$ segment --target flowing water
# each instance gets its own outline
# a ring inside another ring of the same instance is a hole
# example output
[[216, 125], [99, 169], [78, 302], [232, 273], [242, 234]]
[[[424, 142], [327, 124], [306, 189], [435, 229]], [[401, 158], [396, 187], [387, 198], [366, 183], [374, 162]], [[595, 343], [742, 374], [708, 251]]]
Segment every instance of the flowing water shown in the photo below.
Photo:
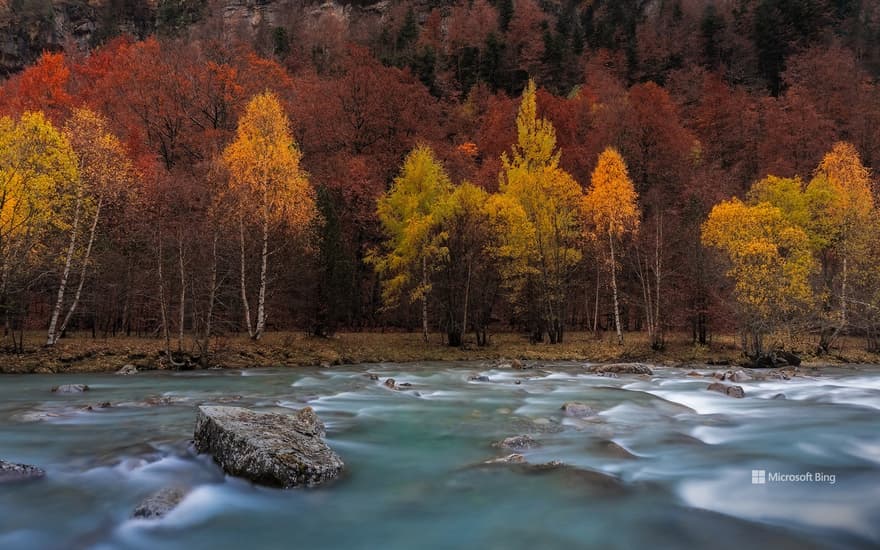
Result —
[[[746, 399], [736, 399], [706, 391], [707, 381], [675, 368], [656, 368], [653, 376], [600, 377], [572, 364], [546, 365], [540, 370], [516, 371], [472, 363], [430, 363], [414, 365], [383, 364], [355, 367], [145, 373], [127, 377], [108, 375], [3, 376], [0, 380], [0, 459], [39, 465], [48, 472], [44, 480], [0, 486], [0, 549], [157, 548], [439, 549], [598, 548], [878, 548], [880, 540], [880, 367], [861, 366], [827, 369], [788, 381], [745, 382]], [[347, 463], [344, 477], [318, 489], [274, 490], [224, 476], [208, 457], [194, 455], [189, 446], [197, 404], [224, 402], [273, 412], [312, 406], [327, 424], [328, 442]], [[182, 485], [193, 488], [180, 505], [160, 521], [129, 519], [140, 499], [164, 487]], [[567, 467], [542, 469], [479, 463], [510, 452], [491, 447], [495, 440], [528, 433], [542, 445], [522, 452], [530, 465], [562, 460]], [[563, 417], [561, 404], [578, 400], [602, 412], [593, 419]], [[86, 382], [92, 391], [71, 395], [50, 394], [50, 386]], [[389, 376], [413, 386], [394, 392], [380, 383]], [[753, 483], [753, 470], [765, 470], [765, 484]], [[489, 382], [469, 381], [473, 375], [489, 376]], [[801, 477], [784, 480], [774, 474], [793, 474]]]

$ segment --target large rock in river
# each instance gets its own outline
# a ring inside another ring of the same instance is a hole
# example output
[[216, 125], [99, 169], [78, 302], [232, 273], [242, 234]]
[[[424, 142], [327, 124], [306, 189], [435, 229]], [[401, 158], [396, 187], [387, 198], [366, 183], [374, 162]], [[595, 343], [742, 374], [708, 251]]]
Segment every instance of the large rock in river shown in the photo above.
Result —
[[45, 476], [45, 471], [37, 467], [25, 464], [11, 463], [0, 459], [0, 484], [8, 482], [15, 482], [41, 478]]
[[594, 365], [588, 368], [588, 371], [592, 373], [603, 374], [629, 374], [652, 375], [653, 371], [646, 365], [638, 363], [617, 363], [613, 364], [602, 364]]
[[259, 484], [287, 488], [303, 485], [313, 486], [337, 477], [345, 465], [340, 458], [324, 441], [325, 431], [324, 425], [311, 408], [307, 407], [294, 414], [261, 413], [238, 407], [214, 406], [199, 406], [193, 442], [198, 452], [212, 454], [214, 459], [228, 474], [248, 479]]
[[179, 487], [168, 487], [157, 492], [149, 496], [140, 503], [135, 509], [132, 514], [132, 518], [145, 519], [158, 519], [164, 517], [180, 503], [186, 495], [189, 490]]

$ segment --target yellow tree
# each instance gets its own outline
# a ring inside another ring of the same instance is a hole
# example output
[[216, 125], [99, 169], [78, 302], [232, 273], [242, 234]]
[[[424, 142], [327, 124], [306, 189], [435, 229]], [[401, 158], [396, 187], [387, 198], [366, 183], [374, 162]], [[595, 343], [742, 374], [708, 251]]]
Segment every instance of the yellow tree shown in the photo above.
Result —
[[390, 190], [379, 198], [377, 204], [377, 214], [387, 239], [384, 254], [373, 254], [367, 258], [383, 278], [383, 300], [387, 306], [399, 303], [401, 292], [409, 288], [411, 301], [420, 300], [423, 337], [427, 343], [428, 337], [428, 298], [431, 288], [429, 275], [430, 265], [437, 252], [435, 238], [438, 219], [438, 208], [442, 199], [452, 192], [452, 183], [444, 169], [429, 147], [423, 145], [415, 147], [407, 156], [400, 173], [395, 179]]
[[608, 147], [600, 154], [597, 165], [592, 174], [591, 183], [583, 202], [586, 214], [591, 223], [593, 233], [597, 240], [607, 240], [608, 245], [615, 326], [618, 341], [621, 345], [623, 341], [620, 318], [617, 279], [617, 253], [621, 239], [638, 231], [640, 216], [637, 200], [637, 194], [629, 177], [625, 163], [621, 155], [615, 149]]
[[[134, 170], [121, 142], [111, 131], [107, 120], [101, 115], [86, 109], [76, 109], [64, 127], [64, 134], [75, 152], [79, 177], [71, 180], [65, 188], [66, 205], [64, 218], [71, 220], [66, 225], [69, 238], [55, 303], [51, 314], [46, 345], [54, 345], [65, 331], [79, 303], [102, 210], [108, 200], [125, 190], [133, 180]], [[65, 294], [75, 257], [79, 257], [79, 280], [71, 302], [63, 317]], [[86, 235], [82, 235], [84, 222], [88, 223]]]
[[67, 139], [40, 112], [27, 112], [17, 120], [6, 117], [0, 118], [0, 299], [7, 310], [11, 307], [9, 296], [13, 282], [40, 250], [44, 233], [54, 223], [58, 222], [55, 213], [65, 189], [78, 178], [76, 158]]
[[531, 236], [525, 214], [519, 204], [502, 195], [490, 195], [480, 187], [464, 182], [438, 204], [437, 221], [437, 266], [434, 287], [444, 309], [443, 320], [449, 345], [461, 345], [469, 325], [473, 325], [478, 345], [486, 345], [488, 341], [488, 324], [504, 280], [522, 273], [523, 261], [527, 256]]
[[[317, 216], [314, 191], [300, 165], [301, 153], [292, 136], [288, 119], [277, 97], [269, 91], [252, 98], [239, 122], [235, 139], [223, 152], [223, 161], [229, 173], [230, 186], [238, 212], [240, 247], [240, 275], [241, 295], [246, 325], [251, 338], [258, 340], [263, 336], [266, 324], [266, 303], [270, 249], [270, 235], [275, 228], [285, 225], [296, 232], [306, 231]], [[245, 226], [248, 219], [254, 219], [259, 227], [261, 243], [261, 262], [257, 313], [255, 324], [252, 322], [247, 294], [245, 242]]]
[[533, 337], [539, 341], [546, 332], [551, 343], [562, 343], [564, 331], [564, 311], [569, 284], [574, 271], [582, 256], [579, 247], [580, 229], [582, 225], [581, 204], [583, 195], [581, 187], [571, 176], [559, 166], [561, 152], [557, 149], [555, 129], [549, 121], [537, 116], [535, 83], [530, 81], [524, 90], [516, 121], [518, 142], [512, 147], [511, 155], [503, 154], [499, 185], [501, 193], [519, 203], [531, 227], [529, 233], [532, 237], [531, 249], [528, 259], [530, 275], [525, 285], [534, 290], [535, 303], [531, 304], [534, 314]]
[[[858, 152], [850, 143], [841, 142], [835, 144], [830, 152], [824, 156], [806, 190], [807, 199], [811, 212], [811, 233], [817, 236], [825, 286], [825, 314], [819, 347], [821, 351], [826, 352], [847, 324], [851, 264], [865, 255], [868, 241], [872, 233], [872, 222], [876, 214], [869, 170], [861, 163]], [[837, 312], [833, 306], [833, 302], [837, 302]]]
[[809, 279], [815, 265], [808, 236], [801, 227], [789, 221], [781, 209], [766, 202], [748, 205], [735, 198], [715, 205], [702, 228], [702, 240], [704, 245], [718, 249], [726, 256], [730, 266], [727, 273], [735, 282], [735, 292], [742, 328], [743, 350], [756, 359], [764, 353], [763, 340], [765, 335], [810, 307], [813, 297]]

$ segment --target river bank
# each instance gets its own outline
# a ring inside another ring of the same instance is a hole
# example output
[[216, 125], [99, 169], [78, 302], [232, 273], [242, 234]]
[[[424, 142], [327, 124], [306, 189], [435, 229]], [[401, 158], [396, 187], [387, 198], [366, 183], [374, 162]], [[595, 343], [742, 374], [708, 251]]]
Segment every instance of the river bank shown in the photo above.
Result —
[[[645, 362], [669, 366], [710, 365], [728, 366], [745, 364], [747, 360], [737, 346], [733, 335], [718, 336], [709, 346], [693, 345], [687, 335], [671, 335], [664, 351], [651, 350], [645, 335], [637, 333], [628, 334], [622, 346], [616, 344], [610, 334], [598, 338], [592, 333], [570, 332], [562, 344], [533, 344], [521, 333], [504, 333], [493, 335], [490, 345], [482, 348], [474, 345], [457, 348], [445, 346], [440, 334], [433, 334], [426, 345], [418, 333], [386, 333], [374, 332], [340, 333], [330, 338], [313, 337], [300, 332], [272, 332], [257, 343], [239, 334], [212, 338], [210, 357], [203, 362], [190, 339], [185, 339], [182, 356], [194, 367], [234, 368], [324, 366], [369, 363], [403, 363], [423, 361], [480, 361], [503, 360], [610, 362]], [[71, 335], [52, 347], [43, 346], [43, 332], [25, 334], [25, 353], [0, 353], [0, 373], [111, 372], [130, 364], [141, 370], [160, 370], [173, 368], [165, 358], [163, 341], [158, 338], [119, 337], [93, 338], [85, 333]], [[818, 357], [805, 351], [813, 347], [805, 342], [799, 353], [806, 367], [851, 363], [879, 363], [880, 355], [865, 352], [858, 340], [846, 342], [832, 354]], [[171, 349], [179, 349], [175, 339]]]

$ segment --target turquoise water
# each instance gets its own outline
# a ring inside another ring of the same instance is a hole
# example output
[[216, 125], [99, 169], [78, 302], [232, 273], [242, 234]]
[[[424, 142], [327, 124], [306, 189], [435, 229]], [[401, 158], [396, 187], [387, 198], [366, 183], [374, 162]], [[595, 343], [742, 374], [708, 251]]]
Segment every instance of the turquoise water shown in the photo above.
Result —
[[[745, 382], [746, 399], [734, 399], [704, 390], [709, 380], [685, 376], [687, 370], [657, 367], [653, 376], [622, 375], [612, 379], [588, 374], [579, 365], [561, 364], [528, 371], [501, 370], [477, 363], [431, 364], [146, 374], [127, 377], [108, 375], [0, 376], [0, 458], [39, 465], [48, 471], [45, 480], [0, 487], [0, 549], [212, 548], [384, 549], [691, 548], [877, 548], [880, 537], [880, 367], [832, 368], [789, 381]], [[197, 404], [224, 403], [282, 412], [311, 404], [327, 424], [328, 441], [346, 463], [345, 477], [318, 489], [285, 491], [263, 488], [226, 476], [206, 457], [193, 455], [189, 447]], [[527, 433], [543, 445], [521, 452], [532, 465], [559, 459], [569, 467], [542, 471], [504, 465], [484, 466], [480, 462], [512, 452], [491, 447], [495, 440]], [[142, 498], [170, 484], [193, 487], [181, 505], [162, 520], [131, 520], [131, 512]], [[567, 419], [559, 409], [565, 401], [580, 401], [602, 411], [595, 419]], [[49, 388], [62, 383], [87, 383], [90, 393], [57, 396]], [[387, 376], [413, 385], [402, 391], [389, 390], [380, 384]], [[813, 481], [771, 481], [772, 474], [812, 475]], [[767, 484], [752, 484], [752, 470], [766, 470]], [[488, 375], [490, 382], [468, 381], [474, 375]], [[83, 411], [108, 400], [113, 407]]]

